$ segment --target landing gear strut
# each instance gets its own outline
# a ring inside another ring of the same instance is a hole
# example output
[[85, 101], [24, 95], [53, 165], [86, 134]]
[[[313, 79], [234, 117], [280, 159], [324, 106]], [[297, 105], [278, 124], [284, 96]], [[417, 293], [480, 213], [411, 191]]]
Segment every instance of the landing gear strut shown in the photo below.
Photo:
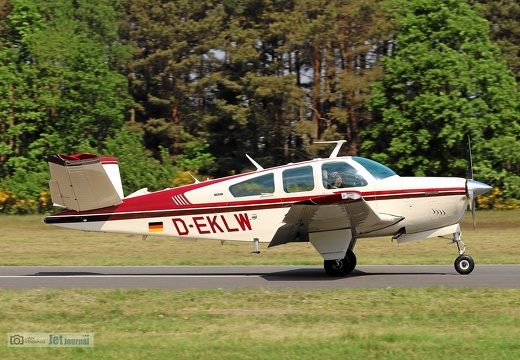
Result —
[[346, 254], [346, 255], [343, 259], [333, 260], [324, 260], [324, 268], [327, 274], [333, 277], [342, 277], [348, 274], [353, 271], [357, 264], [357, 260], [355, 255], [352, 250], [349, 249]]
[[465, 244], [461, 240], [461, 235], [460, 230], [454, 234], [453, 242], [455, 242], [458, 248], [459, 254], [454, 263], [455, 269], [459, 274], [464, 275], [470, 274], [473, 270], [475, 265], [473, 258], [470, 256], [465, 254]]

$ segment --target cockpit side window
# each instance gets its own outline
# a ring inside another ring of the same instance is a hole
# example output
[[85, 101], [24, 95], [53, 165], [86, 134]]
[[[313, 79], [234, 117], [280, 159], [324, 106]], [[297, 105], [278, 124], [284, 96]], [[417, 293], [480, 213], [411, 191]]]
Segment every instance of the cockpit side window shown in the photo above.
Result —
[[285, 170], [282, 175], [283, 183], [283, 188], [286, 193], [303, 192], [308, 191], [312, 191], [315, 187], [313, 174], [313, 170], [311, 166], [299, 167], [301, 168], [291, 169]]
[[240, 197], [260, 195], [268, 193], [273, 193], [275, 188], [274, 185], [274, 175], [271, 173], [265, 175], [259, 176], [236, 184], [229, 187], [230, 193], [235, 197]]
[[344, 162], [330, 162], [322, 165], [322, 174], [323, 184], [325, 188], [329, 189], [333, 189], [355, 187], [362, 187], [368, 184], [366, 180], [357, 172], [357, 170], [350, 165]]

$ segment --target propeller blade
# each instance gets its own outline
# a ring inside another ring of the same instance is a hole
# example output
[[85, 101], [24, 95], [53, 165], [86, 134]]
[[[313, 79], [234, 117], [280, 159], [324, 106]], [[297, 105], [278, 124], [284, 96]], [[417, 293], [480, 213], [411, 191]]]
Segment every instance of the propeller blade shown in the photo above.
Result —
[[473, 225], [473, 229], [476, 229], [476, 222], [475, 205], [476, 207], [475, 201], [475, 197], [474, 192], [470, 192], [470, 210], [472, 214]]
[[469, 200], [469, 204], [470, 210], [472, 214], [473, 224], [473, 228], [476, 229], [476, 217], [475, 213], [476, 203], [476, 197], [483, 194], [493, 188], [492, 187], [484, 183], [477, 181], [473, 179], [473, 167], [471, 145], [471, 141], [469, 133], [467, 136], [468, 150], [468, 172], [466, 184], [466, 190]]
[[473, 165], [472, 160], [471, 143], [470, 136], [468, 133], [467, 137], [468, 149], [468, 172], [467, 179], [473, 179]]

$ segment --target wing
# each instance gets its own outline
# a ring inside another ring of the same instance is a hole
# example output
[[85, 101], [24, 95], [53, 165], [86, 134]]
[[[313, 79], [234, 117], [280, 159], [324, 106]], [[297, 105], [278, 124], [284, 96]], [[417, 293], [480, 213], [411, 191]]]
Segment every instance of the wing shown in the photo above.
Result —
[[331, 231], [335, 230], [350, 229], [353, 237], [379, 230], [395, 224], [404, 219], [404, 217], [374, 212], [358, 192], [346, 192], [336, 194], [326, 195], [293, 204], [283, 220], [284, 225], [281, 226], [275, 234], [269, 245], [271, 247], [291, 242], [298, 242], [309, 241], [309, 233]]

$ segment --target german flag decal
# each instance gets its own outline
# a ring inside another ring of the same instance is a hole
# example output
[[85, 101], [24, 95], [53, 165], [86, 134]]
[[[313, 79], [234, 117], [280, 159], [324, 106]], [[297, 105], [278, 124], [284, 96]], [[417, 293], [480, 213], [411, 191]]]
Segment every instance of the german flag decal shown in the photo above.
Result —
[[149, 232], [163, 232], [163, 222], [152, 222], [150, 223], [149, 224]]

